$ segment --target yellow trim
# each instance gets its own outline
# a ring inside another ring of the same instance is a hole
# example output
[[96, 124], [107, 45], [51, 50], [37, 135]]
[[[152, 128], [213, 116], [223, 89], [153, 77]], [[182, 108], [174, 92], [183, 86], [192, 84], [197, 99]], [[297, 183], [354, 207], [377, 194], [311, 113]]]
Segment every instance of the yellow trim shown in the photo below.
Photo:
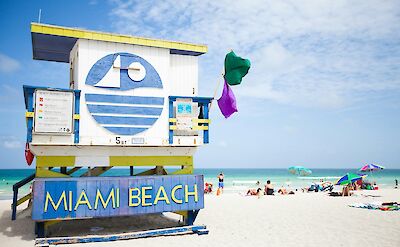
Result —
[[34, 116], [34, 112], [26, 112], [25, 115], [26, 118], [33, 118]]
[[193, 125], [192, 130], [207, 130], [210, 128], [207, 126], [194, 126]]
[[32, 198], [32, 193], [30, 193], [28, 194], [23, 197], [19, 199], [18, 200], [16, 204], [18, 205], [16, 206], [18, 206], [28, 200]]
[[92, 176], [90, 177], [99, 176], [112, 168], [111, 166], [106, 166], [102, 167], [96, 167], [89, 170], [80, 176], [83, 177], [85, 177]]
[[155, 173], [156, 168], [152, 168], [154, 169], [150, 169], [137, 174], [134, 175], [136, 176], [141, 176], [154, 175]]
[[171, 125], [170, 128], [170, 130], [177, 130], [177, 126], [175, 125]]
[[104, 41], [129, 44], [146, 46], [182, 50], [203, 53], [207, 53], [207, 46], [203, 45], [163, 40], [140, 37], [102, 32], [72, 28], [43, 24], [35, 23], [31, 23], [31, 32], [36, 33], [52, 35], [67, 37]]
[[80, 115], [78, 114], [74, 114], [73, 117], [73, 119], [78, 119], [79, 120], [80, 119]]
[[176, 123], [177, 121], [177, 119], [175, 118], [169, 118], [169, 122], [172, 123]]
[[210, 124], [211, 122], [211, 120], [209, 119], [192, 119], [192, 122], [195, 123], [206, 123]]
[[71, 176], [57, 172], [56, 172], [49, 170], [46, 168], [37, 167], [36, 170], [36, 177], [42, 177], [46, 178], [51, 177], [49, 178], [56, 177], [69, 177]]
[[168, 174], [174, 175], [178, 175], [193, 174], [193, 166], [187, 166], [182, 169], [175, 171], [171, 173]]
[[75, 164], [75, 156], [37, 156], [36, 159], [36, 166], [39, 167], [65, 167], [74, 166]]
[[188, 211], [175, 211], [177, 212], [173, 212], [180, 215], [184, 217], [188, 217]]
[[110, 156], [110, 166], [167, 166], [189, 166], [193, 165], [193, 156]]

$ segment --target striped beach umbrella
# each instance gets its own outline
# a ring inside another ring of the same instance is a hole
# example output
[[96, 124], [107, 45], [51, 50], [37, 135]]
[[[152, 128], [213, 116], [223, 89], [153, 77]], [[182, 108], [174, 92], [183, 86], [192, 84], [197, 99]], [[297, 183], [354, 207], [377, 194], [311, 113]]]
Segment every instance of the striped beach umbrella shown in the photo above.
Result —
[[359, 171], [364, 172], [370, 172], [379, 170], [383, 170], [384, 168], [384, 167], [379, 165], [373, 164], [366, 164], [368, 165], [363, 165], [365, 166], [361, 167]]
[[336, 183], [336, 185], [346, 185], [357, 181], [363, 178], [363, 177], [357, 174], [351, 173], [347, 173], [347, 174], [340, 178]]

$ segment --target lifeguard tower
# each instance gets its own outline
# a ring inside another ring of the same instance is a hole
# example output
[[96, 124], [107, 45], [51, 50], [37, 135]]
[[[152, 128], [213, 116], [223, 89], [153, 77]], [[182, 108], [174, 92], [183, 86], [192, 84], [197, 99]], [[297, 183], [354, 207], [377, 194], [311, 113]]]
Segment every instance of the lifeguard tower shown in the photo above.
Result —
[[[44, 85], [23, 87], [26, 109], [27, 131], [27, 147], [37, 160], [35, 174], [14, 185], [13, 219], [15, 219], [17, 206], [28, 199], [32, 199], [32, 218], [36, 223], [36, 230], [39, 237], [46, 236], [46, 226], [62, 220], [68, 220], [99, 217], [113, 217], [168, 212], [174, 212], [183, 216], [185, 226], [167, 231], [151, 231], [152, 235], [167, 234], [185, 231], [203, 232], [206, 226], [193, 226], [194, 221], [200, 209], [204, 207], [204, 184], [202, 175], [193, 175], [193, 156], [198, 147], [209, 142], [209, 108], [212, 98], [198, 96], [198, 58], [208, 50], [206, 46], [186, 43], [153, 39], [41, 24], [31, 23], [33, 59], [65, 63], [69, 64], [70, 83], [65, 88], [49, 88]], [[32, 193], [18, 199], [18, 188], [34, 179]], [[109, 177], [100, 175], [115, 167], [127, 167], [126, 175]], [[50, 244], [59, 241], [48, 238], [45, 242]], [[79, 242], [79, 239], [68, 239], [63, 242]]]

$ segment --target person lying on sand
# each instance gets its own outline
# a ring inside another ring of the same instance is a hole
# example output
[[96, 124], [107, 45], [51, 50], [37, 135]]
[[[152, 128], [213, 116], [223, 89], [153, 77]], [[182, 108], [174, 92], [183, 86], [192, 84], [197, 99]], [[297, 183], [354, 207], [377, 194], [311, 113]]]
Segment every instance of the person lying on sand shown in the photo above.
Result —
[[281, 187], [278, 191], [278, 193], [280, 193], [282, 195], [287, 195], [288, 193], [285, 187]]
[[261, 188], [257, 188], [259, 189], [249, 189], [246, 194], [248, 196], [258, 196], [260, 199], [261, 194], [261, 190], [262, 192]]

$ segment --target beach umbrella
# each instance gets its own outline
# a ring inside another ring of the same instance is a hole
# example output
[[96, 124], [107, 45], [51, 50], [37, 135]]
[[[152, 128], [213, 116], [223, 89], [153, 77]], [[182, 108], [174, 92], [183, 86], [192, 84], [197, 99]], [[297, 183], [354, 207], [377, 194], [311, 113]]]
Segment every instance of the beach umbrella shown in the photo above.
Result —
[[340, 178], [336, 183], [336, 185], [346, 185], [357, 181], [363, 178], [363, 177], [357, 174], [351, 173], [347, 173], [347, 174]]
[[379, 170], [383, 170], [384, 168], [384, 167], [379, 165], [373, 164], [366, 164], [368, 165], [363, 165], [365, 166], [361, 167], [359, 171], [364, 172], [370, 172]]
[[293, 167], [289, 167], [288, 170], [291, 174], [303, 176], [307, 176], [313, 173], [312, 172], [310, 169], [309, 169], [302, 166], [291, 166]]

